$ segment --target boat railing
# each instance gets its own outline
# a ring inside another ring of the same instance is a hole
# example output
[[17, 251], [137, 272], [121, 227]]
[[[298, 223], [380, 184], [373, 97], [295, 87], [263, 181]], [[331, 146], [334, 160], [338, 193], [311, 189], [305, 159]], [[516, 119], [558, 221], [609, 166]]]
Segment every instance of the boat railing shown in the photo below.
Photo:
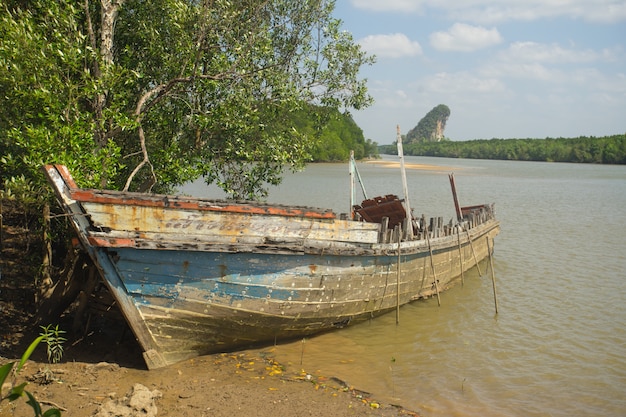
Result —
[[398, 241], [398, 235], [402, 232], [401, 240], [422, 240], [431, 239], [449, 236], [467, 232], [467, 231], [495, 218], [495, 204], [486, 204], [482, 205], [461, 207], [462, 218], [456, 222], [452, 219], [445, 224], [443, 217], [432, 217], [427, 220], [424, 214], [421, 218], [413, 218], [412, 222], [413, 234], [409, 236], [407, 224], [407, 219], [392, 228], [389, 227], [389, 218], [385, 216], [380, 220], [381, 226], [379, 236], [379, 243], [393, 243]]

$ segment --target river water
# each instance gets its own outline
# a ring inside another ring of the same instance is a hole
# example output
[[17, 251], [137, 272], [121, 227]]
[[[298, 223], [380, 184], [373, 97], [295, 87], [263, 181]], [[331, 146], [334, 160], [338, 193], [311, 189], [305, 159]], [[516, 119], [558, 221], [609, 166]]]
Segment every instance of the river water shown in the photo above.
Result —
[[[383, 400], [417, 411], [424, 417], [449, 416], [626, 416], [626, 166], [615, 166], [406, 157], [405, 163], [437, 165], [437, 169], [407, 169], [407, 177], [410, 201], [415, 215], [454, 217], [454, 209], [447, 174], [454, 171], [461, 206], [494, 202], [502, 230], [495, 242], [494, 270], [497, 286], [499, 313], [495, 313], [491, 275], [484, 270], [481, 278], [475, 268], [459, 286], [441, 294], [441, 307], [435, 299], [416, 302], [401, 308], [399, 325], [394, 313], [352, 327], [288, 344], [280, 344], [273, 349], [278, 360], [317, 375], [335, 376]], [[334, 208], [338, 213], [349, 211], [349, 178], [347, 164], [312, 164], [303, 172], [287, 175], [282, 185], [272, 190], [268, 201]], [[402, 195], [402, 180], [398, 168], [360, 162], [358, 166], [368, 197], [393, 193]], [[205, 197], [222, 197], [216, 190], [194, 183], [183, 191]]]

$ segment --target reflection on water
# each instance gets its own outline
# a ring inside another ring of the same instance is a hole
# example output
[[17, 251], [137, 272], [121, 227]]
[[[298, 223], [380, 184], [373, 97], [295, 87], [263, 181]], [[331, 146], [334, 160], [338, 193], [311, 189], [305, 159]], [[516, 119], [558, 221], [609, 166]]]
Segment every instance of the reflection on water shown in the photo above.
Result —
[[[626, 416], [626, 207], [626, 167], [406, 157], [408, 163], [441, 165], [441, 170], [408, 170], [410, 200], [416, 215], [454, 217], [454, 208], [446, 174], [454, 170], [461, 205], [494, 202], [503, 229], [495, 244], [494, 268], [498, 285], [499, 314], [495, 315], [490, 275], [466, 277], [465, 284], [441, 294], [441, 307], [432, 299], [405, 306], [400, 310], [400, 324], [396, 326], [394, 313], [343, 330], [276, 347], [277, 360], [312, 373], [338, 377], [363, 390], [420, 412], [425, 416]], [[349, 211], [349, 180], [347, 166], [340, 164], [310, 165], [304, 172], [287, 175], [282, 186], [271, 192], [269, 201], [333, 208], [337, 212]], [[369, 196], [392, 193], [402, 194], [401, 180], [397, 169], [374, 164], [358, 164]], [[206, 188], [194, 186], [184, 191], [198, 195], [207, 193]]]

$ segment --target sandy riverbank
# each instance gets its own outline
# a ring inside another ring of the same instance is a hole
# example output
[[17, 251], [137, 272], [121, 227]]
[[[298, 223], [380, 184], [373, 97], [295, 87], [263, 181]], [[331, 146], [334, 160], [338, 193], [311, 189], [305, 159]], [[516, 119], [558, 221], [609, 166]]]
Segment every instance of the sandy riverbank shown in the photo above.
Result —
[[[153, 410], [160, 416], [194, 417], [207, 416], [217, 417], [246, 416], [272, 417], [279, 416], [416, 416], [417, 414], [389, 404], [380, 403], [370, 394], [362, 392], [335, 378], [309, 374], [304, 370], [286, 369], [261, 351], [247, 351], [236, 353], [204, 356], [162, 369], [149, 371], [120, 365], [114, 362], [96, 363], [73, 361], [52, 365], [41, 362], [29, 362], [19, 377], [31, 380], [27, 387], [45, 407], [55, 406], [62, 410], [63, 415], [78, 417], [128, 417], [156, 415], [142, 412], [133, 412], [135, 408]], [[26, 402], [20, 399], [14, 403], [0, 405], [0, 416], [29, 417], [33, 415]], [[137, 383], [149, 394], [133, 398], [134, 407], [125, 397]], [[51, 379], [49, 383], [43, 383], [47, 370]]]
[[[457, 171], [461, 168], [455, 167], [437, 165], [427, 164], [406, 163], [405, 161], [405, 168], [412, 170], [420, 170], [437, 171], [446, 172]], [[387, 168], [399, 168], [400, 164], [400, 161], [380, 160], [368, 160], [364, 163], [369, 164], [376, 165]]]

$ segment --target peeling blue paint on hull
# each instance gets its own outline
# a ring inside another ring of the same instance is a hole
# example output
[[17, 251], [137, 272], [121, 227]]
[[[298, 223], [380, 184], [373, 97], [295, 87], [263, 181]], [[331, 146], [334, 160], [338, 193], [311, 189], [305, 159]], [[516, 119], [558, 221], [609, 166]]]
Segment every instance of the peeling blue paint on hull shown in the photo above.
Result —
[[[126, 290], [145, 320], [160, 349], [165, 352], [194, 356], [262, 343], [295, 338], [337, 328], [376, 316], [395, 308], [397, 301], [395, 292], [397, 256], [359, 257], [271, 255], [136, 250], [124, 248], [114, 250], [110, 249], [103, 250], [111, 258], [116, 259], [116, 266]], [[403, 304], [418, 292], [405, 284]], [[424, 264], [424, 253], [411, 256], [416, 264]], [[429, 281], [427, 291], [433, 291]]]

